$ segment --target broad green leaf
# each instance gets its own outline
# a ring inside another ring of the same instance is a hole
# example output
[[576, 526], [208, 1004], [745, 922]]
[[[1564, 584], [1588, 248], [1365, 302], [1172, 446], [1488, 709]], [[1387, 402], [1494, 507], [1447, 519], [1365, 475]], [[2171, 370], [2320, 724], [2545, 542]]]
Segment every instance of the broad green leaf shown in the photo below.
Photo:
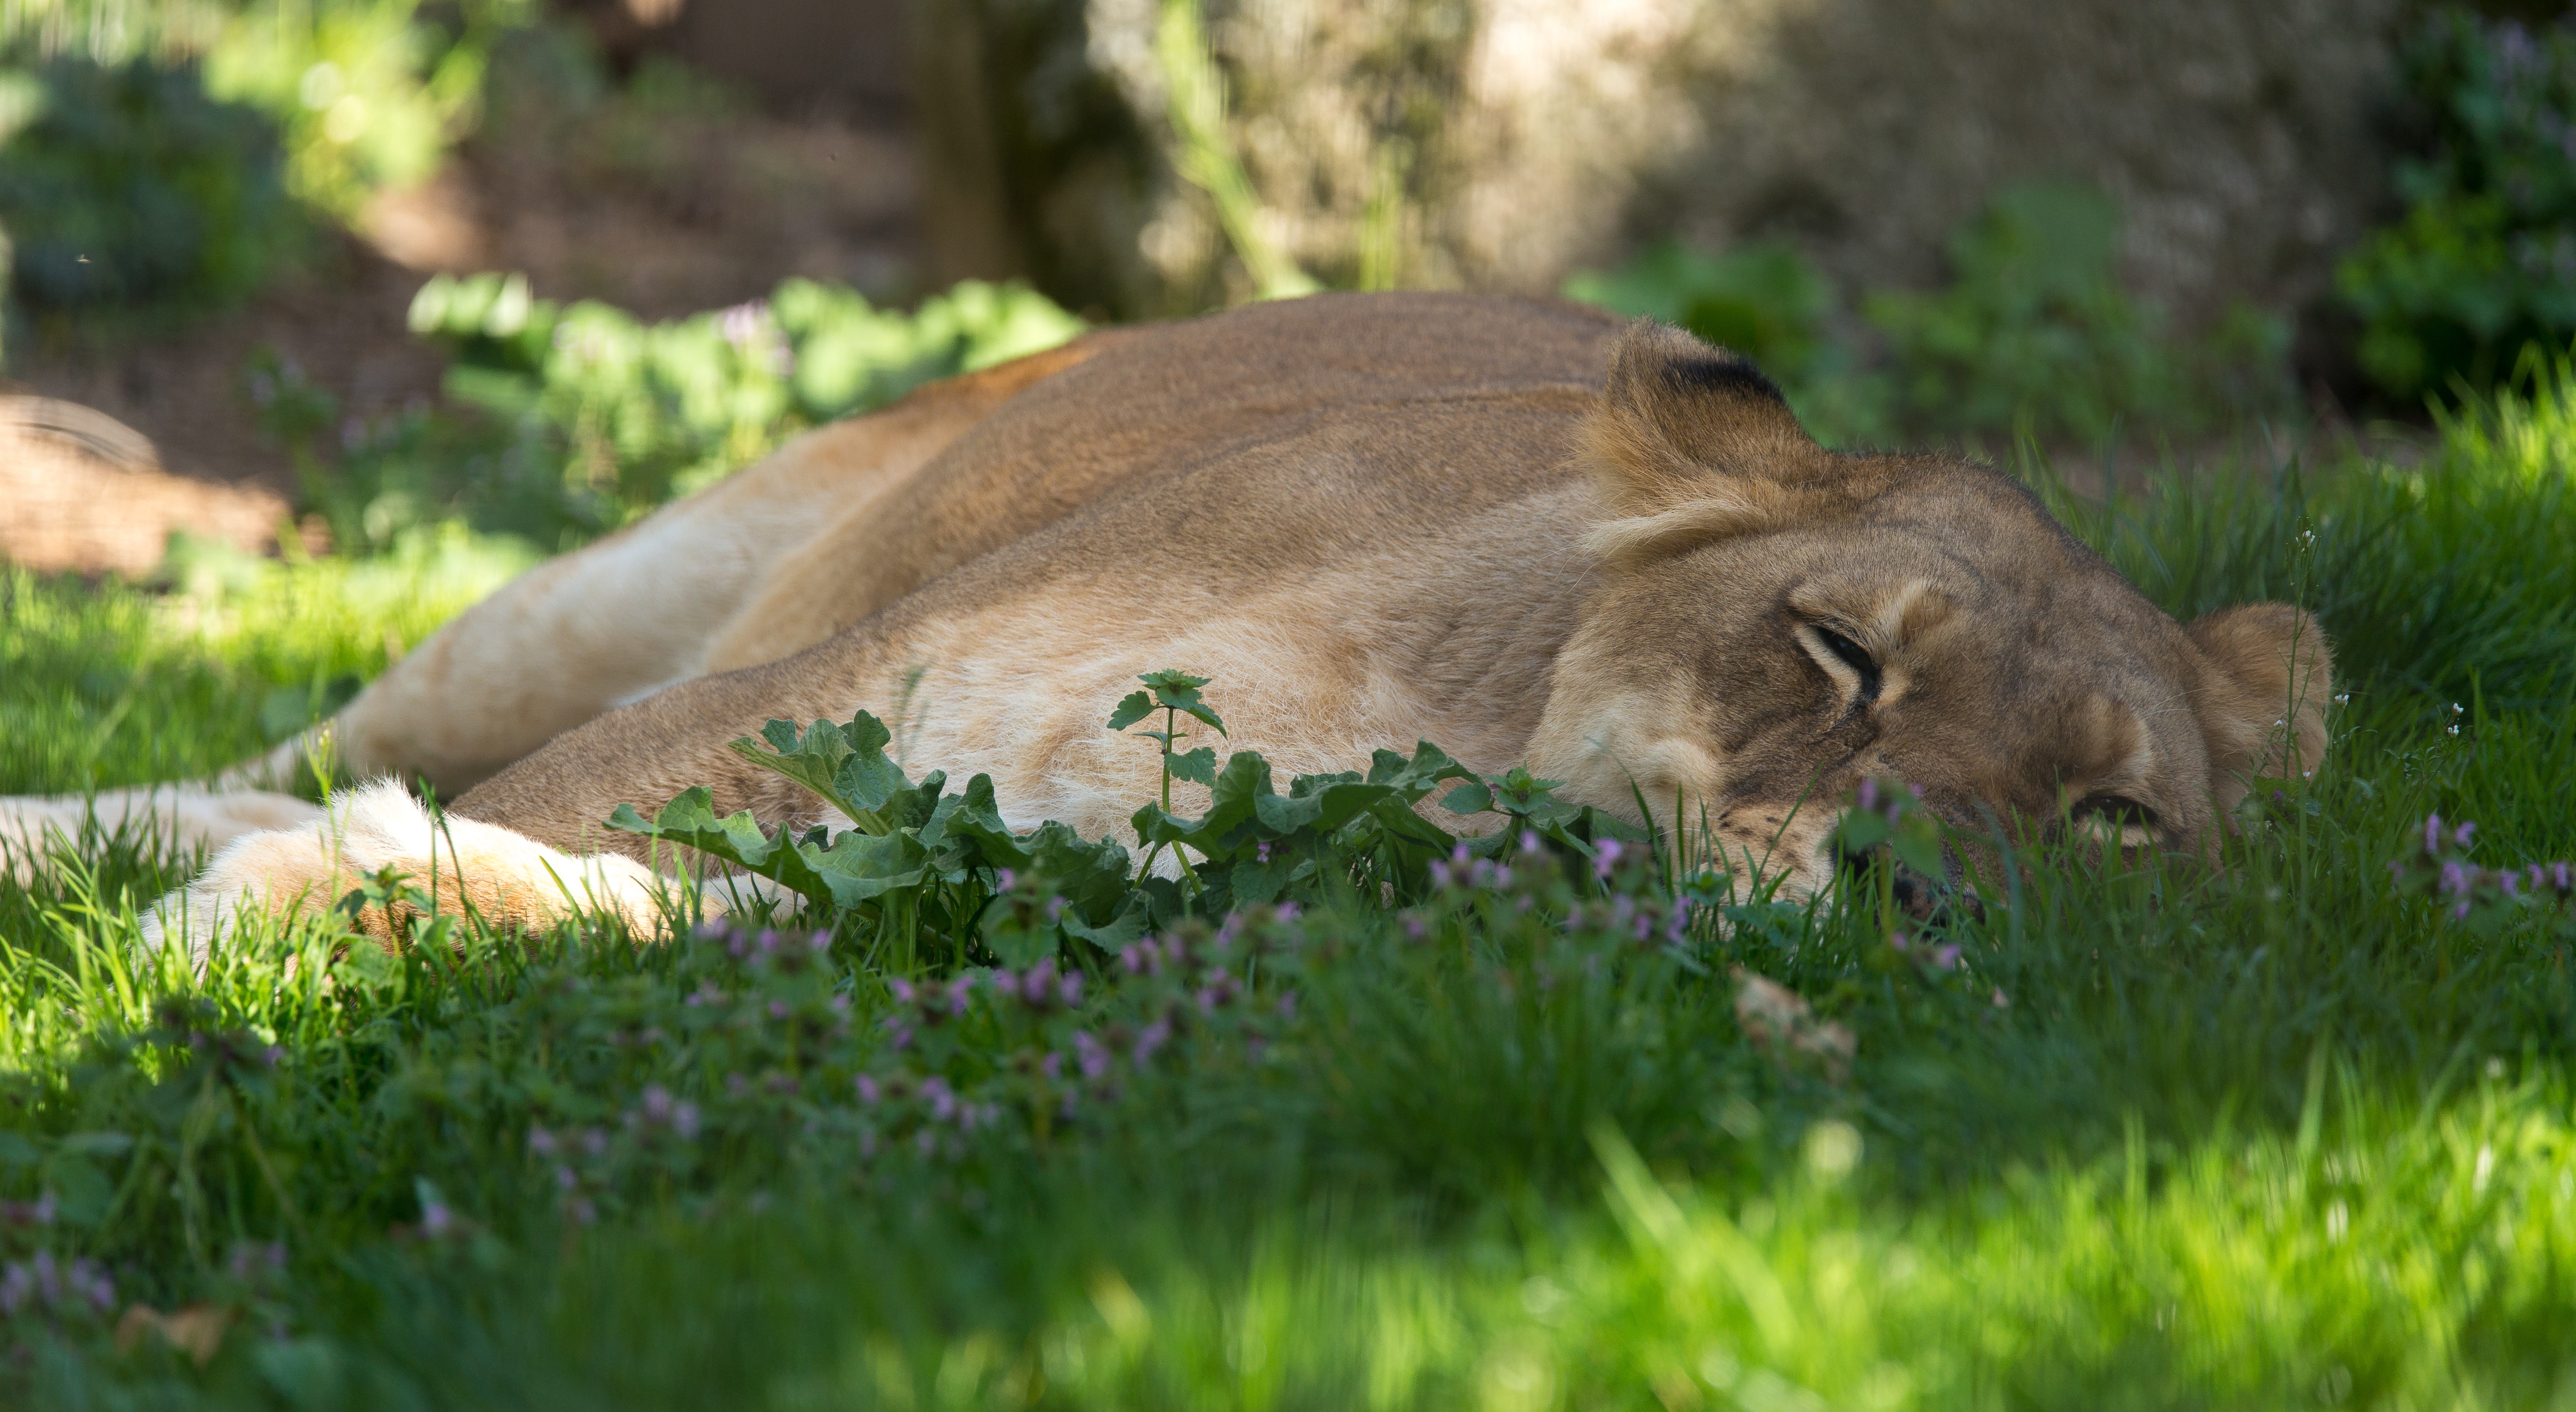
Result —
[[718, 820], [713, 814], [711, 791], [700, 785], [673, 799], [650, 824], [643, 821], [629, 805], [621, 804], [606, 823], [609, 827], [673, 842], [743, 867], [747, 871], [774, 881], [821, 907], [833, 904], [836, 890], [818, 875], [802, 850], [791, 842], [770, 839], [746, 810]]
[[791, 721], [772, 719], [764, 725], [760, 738], [742, 737], [729, 742], [727, 747], [750, 763], [791, 780], [846, 813], [847, 807], [833, 783], [834, 773], [851, 752], [839, 729], [826, 720], [817, 719], [801, 736]]
[[883, 753], [893, 736], [886, 726], [870, 713], [860, 710], [842, 732], [851, 751], [834, 775], [834, 782], [850, 805], [863, 812], [876, 813], [883, 810], [893, 796], [911, 786], [902, 770]]
[[1215, 779], [1215, 752], [1213, 747], [1201, 747], [1190, 751], [1172, 754], [1165, 763], [1173, 778], [1213, 786]]
[[1107, 730], [1122, 731], [1147, 717], [1157, 708], [1146, 691], [1137, 691], [1131, 693], [1120, 701], [1107, 722]]
[[930, 855], [917, 838], [907, 833], [873, 835], [852, 831], [841, 834], [830, 848], [811, 860], [812, 871], [826, 889], [830, 900], [843, 908], [857, 906], [893, 891], [920, 885], [929, 867]]
[[1129, 892], [1124, 888], [1122, 875], [1122, 901], [1118, 913], [1104, 924], [1095, 926], [1082, 921], [1070, 907], [1059, 921], [1065, 932], [1107, 951], [1115, 952], [1133, 943], [1144, 935], [1150, 923], [1150, 908], [1147, 895], [1141, 891]]
[[1937, 828], [1907, 828], [1896, 833], [1892, 846], [1898, 858], [1907, 866], [1924, 877], [1937, 880], [1945, 877], [1946, 869], [1942, 843]]
[[1382, 749], [1374, 752], [1367, 778], [1370, 783], [1386, 785], [1403, 793], [1409, 804], [1426, 796], [1443, 781], [1454, 779], [1475, 782], [1478, 776], [1429, 741], [1418, 741], [1414, 756], [1409, 759], [1393, 751]]
[[1440, 801], [1440, 807], [1457, 814], [1467, 815], [1489, 811], [1493, 806], [1494, 797], [1490, 788], [1481, 781], [1471, 781], [1456, 788]]
[[1138, 678], [1155, 696], [1155, 709], [1172, 709], [1193, 717], [1225, 734], [1226, 729], [1217, 713], [1200, 696], [1199, 691], [1210, 679], [1175, 671], [1165, 670], [1143, 674]]

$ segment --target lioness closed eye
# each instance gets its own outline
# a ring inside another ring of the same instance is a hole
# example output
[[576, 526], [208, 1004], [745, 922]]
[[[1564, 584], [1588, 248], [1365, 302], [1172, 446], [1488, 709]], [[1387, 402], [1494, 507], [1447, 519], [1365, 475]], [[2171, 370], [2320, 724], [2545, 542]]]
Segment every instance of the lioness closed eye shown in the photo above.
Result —
[[[918, 766], [991, 773], [1015, 825], [1057, 817], [1097, 838], [1154, 788], [1156, 762], [1098, 726], [1140, 672], [1176, 666], [1222, 679], [1233, 740], [1291, 771], [1323, 771], [1428, 737], [1482, 771], [1525, 761], [1572, 799], [1633, 816], [1640, 797], [1810, 891], [1830, 878], [1831, 802], [1865, 774], [1903, 778], [1947, 816], [2070, 819], [2119, 845], [2196, 848], [2252, 777], [2315, 764], [2323, 749], [2328, 656], [2313, 623], [2281, 604], [2232, 608], [2183, 626], [2159, 611], [2003, 475], [1948, 456], [1828, 453], [1750, 363], [1674, 331], [1567, 306], [1445, 295], [1320, 296], [1176, 324], [1099, 333], [1061, 350], [926, 389], [884, 413], [819, 430], [711, 490], [526, 576], [456, 620], [375, 682], [325, 729], [351, 770], [424, 776], [453, 795], [438, 887], [497, 921], [545, 921], [577, 893], [651, 923], [647, 841], [599, 827], [621, 801], [651, 808], [692, 784], [773, 824], [810, 813], [812, 800], [724, 748], [770, 719], [892, 715], [907, 690], [940, 709], [909, 724], [908, 755]], [[132, 791], [100, 809], [154, 808], [223, 850], [164, 911], [202, 942], [233, 908], [325, 904], [386, 863], [429, 876], [430, 824], [399, 786], [375, 783], [320, 811], [266, 794]], [[253, 785], [303, 754], [294, 743], [219, 785]], [[22, 832], [74, 804], [17, 801]]]

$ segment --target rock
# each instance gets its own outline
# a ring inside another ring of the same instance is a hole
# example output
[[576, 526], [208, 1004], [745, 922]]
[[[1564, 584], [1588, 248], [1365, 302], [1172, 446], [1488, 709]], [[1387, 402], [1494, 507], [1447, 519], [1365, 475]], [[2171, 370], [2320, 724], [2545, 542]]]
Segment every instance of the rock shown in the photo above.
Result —
[[[1851, 289], [1929, 284], [1941, 276], [1943, 240], [2004, 184], [2029, 177], [2090, 179], [2121, 201], [2129, 219], [2125, 272], [2136, 292], [2193, 321], [2238, 298], [2288, 311], [2326, 290], [2334, 255], [2384, 211], [2389, 163], [2374, 126], [2394, 90], [2394, 0], [1455, 0], [1204, 0], [1204, 33], [1232, 87], [1224, 130], [1261, 203], [1260, 231], [1328, 285], [1379, 283], [1547, 292], [1574, 268], [1611, 264], [1665, 233], [1713, 246], [1762, 236], [1789, 238]], [[1176, 172], [1165, 67], [1156, 57], [1164, 0], [943, 0], [916, 8], [915, 85], [923, 127], [926, 224], [934, 277], [1028, 275], [1062, 301], [1124, 316], [1186, 312], [1251, 292], [1208, 197]]]
[[208, 483], [163, 472], [149, 440], [112, 419], [85, 407], [45, 397], [0, 396], [0, 561], [39, 571], [115, 572], [138, 577], [159, 565], [172, 530], [257, 551], [271, 547], [290, 514], [286, 501], [265, 488]]

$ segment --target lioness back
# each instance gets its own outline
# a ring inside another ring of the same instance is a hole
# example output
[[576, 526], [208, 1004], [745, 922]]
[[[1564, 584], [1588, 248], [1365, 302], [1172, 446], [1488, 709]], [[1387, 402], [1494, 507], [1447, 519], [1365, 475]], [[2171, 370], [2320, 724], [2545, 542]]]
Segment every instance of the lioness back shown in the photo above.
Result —
[[[1069, 569], [1133, 552], [1185, 553], [1203, 568], [1270, 573], [1296, 554], [1298, 527], [1343, 519], [1328, 553], [1348, 552], [1350, 535], [1413, 535], [1570, 474], [1571, 428], [1589, 406], [1621, 323], [1593, 308], [1435, 294], [1322, 296], [1119, 333], [1109, 348], [1021, 392], [955, 442], [853, 529], [835, 592], [883, 608], [962, 566], [1050, 528], [1065, 532], [984, 582], [1006, 589], [1034, 567]], [[1279, 458], [1262, 449], [1328, 441], [1345, 476], [1278, 475]], [[1471, 415], [1441, 419], [1423, 404], [1446, 402]]]

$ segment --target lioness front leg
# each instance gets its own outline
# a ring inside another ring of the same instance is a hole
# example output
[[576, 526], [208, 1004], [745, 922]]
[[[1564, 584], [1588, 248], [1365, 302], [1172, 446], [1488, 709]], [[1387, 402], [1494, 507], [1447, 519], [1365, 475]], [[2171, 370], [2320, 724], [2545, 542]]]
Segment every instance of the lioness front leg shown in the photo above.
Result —
[[[396, 782], [381, 781], [338, 795], [327, 810], [303, 826], [252, 833], [225, 846], [189, 886], [162, 901], [144, 923], [147, 944], [184, 938], [197, 965], [206, 964], [215, 938], [243, 917], [322, 913], [387, 866], [407, 876], [406, 886], [431, 899], [437, 911], [498, 928], [540, 929], [576, 912], [615, 914], [639, 937], [655, 933], [678, 883], [627, 857], [566, 854], [500, 826], [452, 814], [436, 818]], [[369, 906], [357, 917], [361, 930], [391, 946], [410, 936], [422, 908], [399, 900], [390, 908]]]
[[262, 791], [213, 792], [201, 786], [164, 785], [102, 791], [95, 795], [0, 797], [0, 870], [22, 884], [34, 876], [55, 836], [67, 844], [77, 841], [89, 821], [108, 833], [146, 828], [157, 842], [181, 849], [216, 849], [248, 833], [296, 827], [320, 817], [321, 808], [303, 799]]

